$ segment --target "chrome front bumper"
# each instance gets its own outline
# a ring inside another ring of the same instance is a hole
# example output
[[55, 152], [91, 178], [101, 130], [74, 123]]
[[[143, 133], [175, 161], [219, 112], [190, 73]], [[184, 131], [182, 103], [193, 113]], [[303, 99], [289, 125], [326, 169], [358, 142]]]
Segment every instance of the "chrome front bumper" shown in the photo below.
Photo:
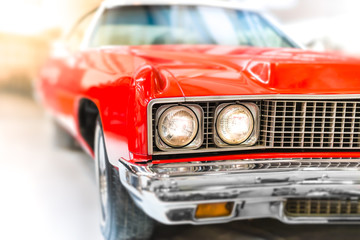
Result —
[[[360, 199], [360, 159], [348, 158], [332, 159], [308, 158], [306, 159], [276, 159], [242, 160], [180, 163], [136, 165], [123, 161], [119, 161], [119, 173], [122, 184], [128, 189], [136, 204], [150, 216], [160, 222], [167, 224], [199, 224], [222, 223], [240, 219], [275, 218], [287, 223], [360, 223], [360, 215], [351, 216], [291, 217], [284, 214], [284, 204], [287, 198], [343, 198]], [[195, 211], [199, 203], [234, 202], [235, 206], [230, 216], [218, 218], [195, 219]]]

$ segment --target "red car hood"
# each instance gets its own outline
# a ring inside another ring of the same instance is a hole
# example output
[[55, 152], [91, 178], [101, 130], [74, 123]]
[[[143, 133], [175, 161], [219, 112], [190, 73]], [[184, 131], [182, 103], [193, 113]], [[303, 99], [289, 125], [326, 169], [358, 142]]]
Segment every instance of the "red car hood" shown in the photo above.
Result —
[[176, 82], [185, 96], [238, 95], [267, 94], [329, 94], [360, 93], [360, 59], [348, 57], [333, 53], [321, 53], [296, 49], [277, 49], [246, 47], [200, 46], [175, 46], [157, 46], [133, 47], [129, 50], [135, 55], [144, 59], [158, 69], [163, 77], [163, 81], [167, 81], [171, 78]]

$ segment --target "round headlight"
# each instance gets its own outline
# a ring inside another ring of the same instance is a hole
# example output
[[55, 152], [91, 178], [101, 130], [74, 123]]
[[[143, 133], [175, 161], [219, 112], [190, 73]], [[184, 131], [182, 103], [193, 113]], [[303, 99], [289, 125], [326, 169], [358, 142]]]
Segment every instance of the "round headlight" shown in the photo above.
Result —
[[162, 141], [166, 144], [172, 147], [183, 147], [189, 144], [193, 141], [197, 134], [199, 125], [198, 120], [194, 112], [190, 109], [186, 107], [182, 106], [174, 106], [176, 107], [171, 107], [164, 111], [160, 117], [158, 124], [158, 129], [159, 135]]
[[216, 124], [217, 132], [222, 141], [228, 144], [233, 145], [241, 144], [248, 139], [252, 132], [254, 127], [254, 122], [252, 114], [247, 108], [241, 105], [229, 105], [222, 110], [218, 116]]

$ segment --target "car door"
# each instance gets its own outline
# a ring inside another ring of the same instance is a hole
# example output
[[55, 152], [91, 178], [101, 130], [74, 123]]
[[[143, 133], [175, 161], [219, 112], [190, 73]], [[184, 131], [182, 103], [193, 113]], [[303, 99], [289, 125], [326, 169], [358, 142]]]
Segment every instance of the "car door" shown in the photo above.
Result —
[[86, 70], [86, 67], [84, 63], [83, 53], [80, 49], [80, 47], [86, 32], [96, 11], [92, 11], [79, 20], [78, 22], [58, 48], [56, 48], [51, 59], [45, 67], [51, 75], [46, 79], [43, 80], [46, 90], [43, 91], [47, 94], [46, 100], [58, 120], [66, 129], [76, 135], [75, 104], [81, 90], [81, 80]]

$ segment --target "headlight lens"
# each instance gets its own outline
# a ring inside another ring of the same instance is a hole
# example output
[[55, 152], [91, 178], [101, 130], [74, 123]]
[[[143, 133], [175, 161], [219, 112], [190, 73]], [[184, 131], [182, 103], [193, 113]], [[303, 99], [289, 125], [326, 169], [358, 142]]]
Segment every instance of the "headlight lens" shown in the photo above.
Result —
[[221, 139], [223, 141], [228, 144], [233, 145], [237, 145], [242, 143], [248, 139], [252, 132], [254, 127], [254, 122], [252, 114], [247, 108], [241, 105], [231, 105], [226, 107], [222, 110], [218, 116], [216, 124], [217, 131], [218, 135]]
[[176, 107], [171, 107], [163, 112], [158, 122], [158, 129], [159, 135], [162, 141], [166, 144], [172, 147], [183, 147], [187, 145], [193, 141], [197, 134], [199, 125], [198, 120], [194, 112], [188, 108], [183, 106], [174, 106]]

